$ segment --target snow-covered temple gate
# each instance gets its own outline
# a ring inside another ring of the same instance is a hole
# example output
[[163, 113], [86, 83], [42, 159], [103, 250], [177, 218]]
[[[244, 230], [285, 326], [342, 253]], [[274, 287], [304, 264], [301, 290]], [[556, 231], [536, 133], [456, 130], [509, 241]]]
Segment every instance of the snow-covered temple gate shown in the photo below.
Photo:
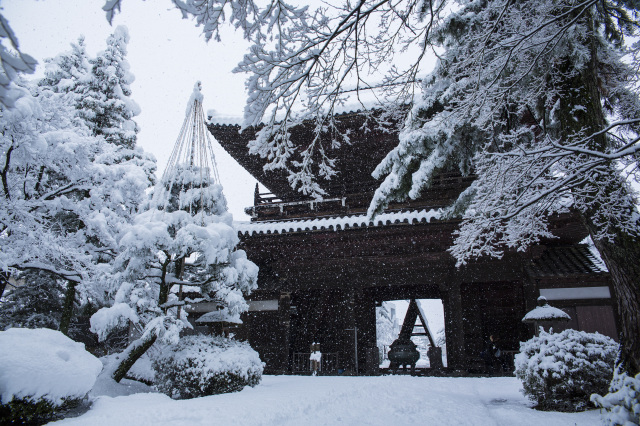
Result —
[[[263, 171], [264, 159], [248, 154], [246, 144], [255, 137], [256, 128], [240, 133], [237, 125], [210, 124], [209, 129], [222, 146], [272, 194], [261, 194], [256, 186], [254, 205], [246, 209], [253, 221], [240, 227], [242, 246], [252, 261], [259, 265], [259, 288], [251, 297], [250, 308], [236, 334], [245, 339], [260, 353], [269, 373], [289, 373], [297, 371], [301, 354], [309, 354], [311, 343], [320, 342], [322, 352], [336, 357], [335, 366], [322, 374], [377, 374], [375, 306], [386, 300], [435, 298], [442, 300], [444, 306], [448, 369], [451, 374], [480, 371], [482, 367], [479, 354], [488, 335], [499, 336], [504, 351], [515, 352], [519, 342], [533, 335], [532, 327], [520, 322], [525, 313], [534, 307], [539, 294], [552, 295], [554, 305], [574, 313], [573, 328], [601, 332], [616, 338], [616, 321], [608, 275], [584, 244], [578, 244], [588, 235], [576, 216], [568, 214], [554, 218], [550, 226], [557, 238], [543, 242], [523, 253], [507, 252], [502, 259], [481, 259], [458, 269], [448, 251], [458, 222], [440, 219], [438, 209], [447, 206], [473, 179], [444, 173], [420, 199], [391, 205], [371, 223], [365, 218], [366, 208], [377, 185], [370, 173], [383, 157], [397, 142], [397, 133], [362, 130], [363, 118], [358, 112], [338, 116], [344, 130], [350, 130], [351, 145], [327, 149], [329, 155], [337, 160], [338, 177], [320, 182], [327, 193], [323, 201], [312, 200], [291, 189], [283, 171]], [[312, 130], [304, 127], [294, 129], [292, 138], [309, 138]]]

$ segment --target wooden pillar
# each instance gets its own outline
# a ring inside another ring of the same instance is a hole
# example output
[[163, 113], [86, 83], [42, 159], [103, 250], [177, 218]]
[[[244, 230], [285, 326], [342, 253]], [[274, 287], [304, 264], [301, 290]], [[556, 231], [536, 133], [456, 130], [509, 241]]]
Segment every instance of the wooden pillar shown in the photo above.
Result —
[[291, 304], [291, 297], [289, 292], [281, 292], [278, 305], [278, 320], [280, 332], [278, 361], [276, 366], [273, 368], [281, 374], [285, 374], [289, 372], [289, 360], [290, 338], [290, 332], [291, 320], [290, 316]]
[[343, 344], [344, 352], [340, 354], [342, 361], [341, 363], [347, 373], [355, 375], [356, 367], [356, 361], [355, 354], [357, 349], [356, 342], [356, 330], [358, 326], [356, 319], [356, 292], [354, 288], [349, 288], [345, 291], [344, 316], [344, 329], [342, 334], [343, 338]]
[[460, 283], [450, 281], [446, 289], [442, 289], [445, 320], [445, 326], [447, 357], [447, 366], [451, 369], [461, 369], [466, 367], [466, 361], [462, 304], [460, 289]]
[[[528, 276], [523, 268], [523, 288], [524, 304], [525, 312], [522, 316], [537, 306], [537, 299], [539, 295], [539, 284], [540, 280]], [[520, 336], [520, 341], [525, 341], [537, 334], [536, 326], [528, 322], [527, 327], [527, 336]]]
[[356, 323], [358, 330], [358, 375], [373, 375], [377, 374], [378, 368], [378, 364], [373, 357], [373, 351], [377, 354], [376, 337], [376, 325], [375, 302], [372, 296], [366, 292], [359, 289], [355, 292], [355, 303]]

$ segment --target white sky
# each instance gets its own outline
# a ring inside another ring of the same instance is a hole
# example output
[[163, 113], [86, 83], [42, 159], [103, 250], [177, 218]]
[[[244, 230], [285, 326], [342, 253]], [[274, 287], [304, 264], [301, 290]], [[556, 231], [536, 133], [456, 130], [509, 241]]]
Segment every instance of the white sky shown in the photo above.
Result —
[[[180, 12], [174, 8], [170, 0], [124, 0], [121, 13], [115, 16], [112, 28], [108, 23], [102, 10], [105, 0], [0, 0], [4, 15], [16, 33], [22, 51], [36, 58], [41, 63], [35, 76], [41, 76], [44, 69], [44, 59], [68, 50], [81, 34], [85, 36], [88, 53], [92, 56], [104, 49], [106, 39], [118, 25], [127, 25], [130, 35], [127, 57], [136, 80], [132, 85], [132, 98], [140, 105], [142, 112], [135, 119], [141, 129], [138, 138], [139, 145], [158, 159], [158, 176], [164, 168], [183, 122], [186, 106], [196, 81], [202, 80], [205, 110], [215, 109], [218, 113], [231, 116], [242, 116], [245, 98], [244, 76], [230, 72], [242, 58], [247, 46], [240, 34], [228, 28], [221, 43], [211, 42], [207, 44], [193, 21], [183, 20]], [[214, 150], [224, 191], [235, 220], [248, 220], [242, 209], [253, 204], [253, 192], [256, 181], [214, 142]]]

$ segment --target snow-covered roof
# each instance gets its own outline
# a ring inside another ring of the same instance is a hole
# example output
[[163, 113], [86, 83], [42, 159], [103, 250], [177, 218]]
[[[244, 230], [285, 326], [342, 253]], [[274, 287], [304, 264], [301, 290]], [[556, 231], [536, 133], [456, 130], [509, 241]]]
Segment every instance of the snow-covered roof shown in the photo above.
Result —
[[534, 258], [527, 266], [530, 275], [539, 277], [564, 275], [573, 274], [583, 274], [602, 273], [607, 272], [606, 268], [603, 263], [597, 259], [586, 244], [576, 244], [576, 245], [560, 247], [547, 247], [542, 255], [538, 258]]
[[376, 216], [374, 220], [370, 221], [365, 214], [358, 215], [300, 220], [265, 222], [237, 222], [234, 224], [239, 233], [246, 235], [303, 232], [319, 230], [333, 230], [335, 231], [347, 228], [383, 226], [404, 223], [410, 224], [415, 223], [426, 223], [431, 221], [431, 219], [439, 219], [443, 213], [441, 209], [432, 209], [430, 210], [418, 210], [386, 213]]
[[207, 120], [208, 124], [221, 125], [226, 125], [241, 126], [244, 120], [243, 116], [225, 114], [217, 112], [216, 110], [211, 109], [207, 111]]
[[209, 312], [203, 315], [195, 321], [198, 323], [215, 323], [224, 322], [236, 324], [242, 324], [239, 314], [234, 314], [230, 313], [227, 309], [218, 310]]
[[[361, 91], [357, 99], [353, 97], [345, 102], [340, 104], [335, 105], [333, 114], [336, 116], [346, 114], [360, 113], [380, 107], [379, 99], [374, 96], [363, 96]], [[242, 126], [244, 121], [244, 117], [240, 115], [226, 114], [213, 109], [209, 109], [206, 114], [208, 123], [214, 125], [233, 125]]]
[[542, 306], [538, 306], [534, 309], [530, 311], [526, 314], [522, 320], [524, 322], [544, 321], [555, 320], [563, 320], [568, 321], [571, 319], [569, 315], [560, 309], [551, 306], [547, 304]]

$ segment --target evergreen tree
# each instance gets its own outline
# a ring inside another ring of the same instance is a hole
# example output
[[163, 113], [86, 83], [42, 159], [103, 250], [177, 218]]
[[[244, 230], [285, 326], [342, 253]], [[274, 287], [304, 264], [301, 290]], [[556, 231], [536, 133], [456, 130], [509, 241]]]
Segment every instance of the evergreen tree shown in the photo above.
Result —
[[202, 111], [200, 90], [198, 85], [192, 98], [183, 129], [199, 129], [198, 133], [185, 133], [173, 152], [176, 153], [160, 181], [155, 185], [153, 196], [142, 212], [137, 215], [120, 240], [119, 253], [115, 261], [119, 286], [113, 297], [113, 306], [99, 310], [91, 319], [92, 329], [102, 340], [108, 336], [112, 328], [131, 320], [139, 328], [141, 336], [130, 344], [121, 358], [121, 362], [113, 367], [112, 376], [119, 382], [135, 362], [159, 339], [168, 343], [177, 343], [182, 328], [189, 327], [183, 307], [185, 302], [181, 297], [182, 287], [196, 288], [202, 300], [216, 301], [222, 309], [221, 314], [237, 317], [248, 308], [243, 296], [256, 288], [257, 266], [248, 260], [244, 251], [235, 249], [239, 240], [220, 185], [215, 180], [210, 148], [206, 149], [204, 118]]
[[87, 87], [83, 89], [80, 104], [81, 115], [86, 121], [94, 136], [103, 136], [107, 142], [131, 149], [135, 146], [136, 136], [139, 130], [133, 118], [140, 113], [139, 106], [130, 98], [131, 94], [130, 84], [134, 81], [134, 77], [129, 70], [129, 65], [126, 59], [129, 36], [127, 28], [119, 25], [114, 32], [107, 40], [107, 48], [94, 59], [90, 60], [91, 66], [91, 77]]
[[84, 92], [89, 84], [91, 67], [89, 58], [86, 52], [85, 39], [81, 36], [76, 43], [71, 43], [71, 51], [62, 53], [53, 58], [45, 59], [46, 66], [45, 77], [38, 82], [39, 87], [46, 87], [57, 93], [66, 93], [73, 92], [77, 94], [76, 99], [79, 104], [81, 100]]
[[[118, 226], [128, 221], [137, 210], [138, 204], [142, 201], [144, 188], [153, 181], [153, 173], [155, 166], [152, 159], [133, 146], [106, 145], [102, 142], [103, 146], [89, 155], [99, 154], [94, 160], [95, 165], [100, 163], [108, 167], [102, 171], [101, 178], [115, 178], [116, 188], [94, 188], [92, 193], [85, 188], [72, 190], [65, 197], [76, 201], [79, 206], [89, 202], [89, 216], [82, 217], [76, 210], [69, 209], [56, 213], [57, 232], [61, 234], [78, 235], [80, 230], [87, 231], [87, 223], [98, 224], [100, 232], [86, 232], [84, 244], [92, 247], [91, 265], [103, 275], [115, 256]], [[39, 98], [63, 99], [66, 105], [75, 107], [75, 117], [86, 118], [85, 94], [95, 85], [82, 36], [76, 44], [72, 44], [72, 50], [61, 54], [47, 61], [48, 66], [44, 78], [39, 81], [37, 91]], [[66, 299], [61, 307], [60, 330], [67, 333], [75, 315], [74, 308], [78, 289], [87, 304], [86, 286], [77, 288], [78, 282], [75, 278], [68, 282], [65, 294]], [[65, 175], [50, 173], [46, 166], [41, 166], [42, 176], [48, 177], [51, 182], [56, 180], [65, 181]], [[86, 132], [85, 121], [77, 118], [69, 119], [69, 125], [76, 126], [79, 133]], [[94, 296], [92, 304], [102, 305], [102, 295]], [[59, 276], [49, 275], [52, 288], [56, 286]], [[103, 138], [94, 133], [100, 142]], [[123, 29], [119, 29], [119, 33], [127, 32]], [[39, 281], [47, 280], [44, 275]], [[93, 96], [100, 95], [94, 91]], [[90, 302], [87, 307], [93, 306]]]
[[12, 327], [29, 328], [49, 328], [55, 330], [59, 328], [64, 296], [64, 282], [54, 275], [43, 271], [30, 271], [17, 275], [17, 280], [23, 283], [7, 292], [0, 304], [0, 330], [5, 330]]
[[378, 348], [382, 349], [383, 346], [389, 346], [393, 341], [397, 339], [399, 334], [399, 329], [395, 315], [395, 309], [393, 305], [387, 302], [383, 302], [381, 306], [376, 308], [376, 339]]
[[[435, 36], [446, 49], [435, 71], [425, 82], [423, 100], [415, 105], [397, 146], [374, 171], [375, 177], [385, 177], [372, 202], [370, 215], [382, 210], [391, 199], [417, 198], [429, 185], [433, 175], [446, 168], [456, 168], [466, 174], [473, 172], [478, 177], [452, 209], [451, 214], [462, 212], [463, 222], [451, 251], [460, 264], [482, 255], [501, 256], [506, 248], [523, 250], [541, 238], [552, 237], [548, 224], [549, 217], [573, 209], [579, 212], [612, 276], [622, 325], [622, 363], [626, 370], [634, 374], [640, 370], [640, 309], [640, 271], [630, 259], [640, 256], [640, 227], [633, 193], [626, 180], [627, 176], [637, 180], [637, 140], [640, 128], [640, 102], [634, 87], [635, 69], [622, 60], [624, 36], [632, 34], [638, 25], [622, 2], [578, 3], [567, 1], [519, 1], [505, 5], [499, 2], [462, 2], [462, 8], [443, 22]], [[626, 168], [626, 177], [620, 173], [621, 166]]]
[[13, 109], [3, 108], [0, 120], [1, 135], [0, 140], [2, 191], [3, 201], [0, 205], [0, 267], [5, 276], [23, 271], [46, 271], [49, 275], [38, 277], [39, 282], [49, 279], [52, 287], [59, 286], [58, 279], [66, 283], [65, 296], [60, 319], [60, 330], [68, 332], [77, 296], [98, 305], [103, 303], [111, 263], [117, 248], [117, 236], [123, 225], [129, 221], [149, 184], [149, 174], [155, 166], [140, 153], [138, 157], [129, 155], [130, 150], [124, 150], [106, 142], [100, 137], [92, 136], [82, 121], [76, 119], [75, 97], [73, 93], [57, 93], [46, 87], [30, 87], [37, 96], [32, 95], [26, 87], [16, 86], [12, 89], [20, 93]]

